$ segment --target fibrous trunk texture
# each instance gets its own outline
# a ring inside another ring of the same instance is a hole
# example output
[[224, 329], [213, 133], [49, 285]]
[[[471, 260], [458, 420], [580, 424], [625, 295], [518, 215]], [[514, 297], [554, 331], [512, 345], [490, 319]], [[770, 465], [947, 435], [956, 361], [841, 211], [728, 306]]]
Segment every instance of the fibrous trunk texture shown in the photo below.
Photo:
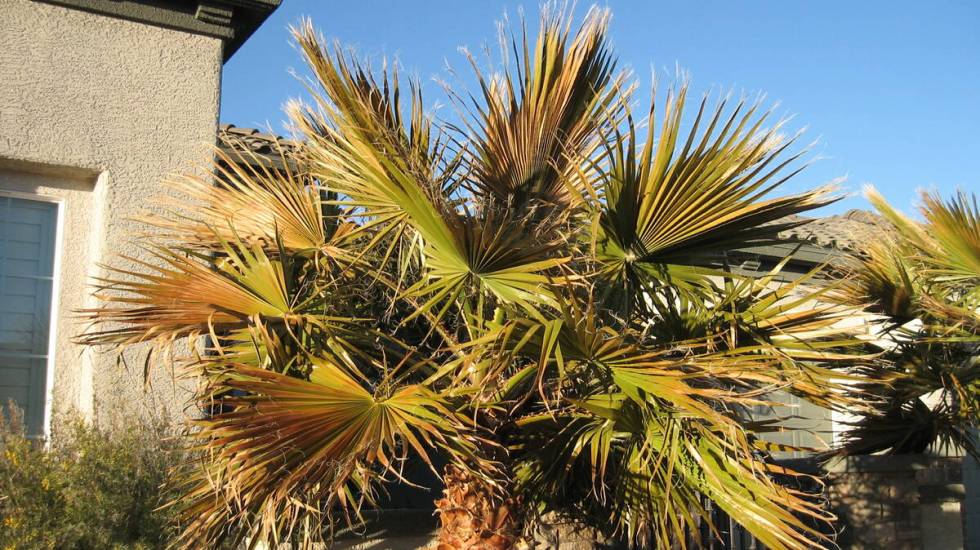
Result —
[[514, 515], [514, 503], [495, 494], [487, 484], [460, 469], [450, 465], [445, 469], [443, 498], [435, 502], [440, 521], [440, 526], [437, 539], [432, 547], [436, 550], [508, 550], [514, 548], [519, 539], [519, 525]]

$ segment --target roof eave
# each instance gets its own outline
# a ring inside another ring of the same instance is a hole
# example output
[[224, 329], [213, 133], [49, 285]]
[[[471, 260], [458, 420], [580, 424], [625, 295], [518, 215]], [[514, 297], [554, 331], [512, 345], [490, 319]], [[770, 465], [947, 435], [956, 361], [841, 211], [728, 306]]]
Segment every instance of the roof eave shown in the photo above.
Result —
[[40, 2], [121, 19], [217, 38], [223, 42], [223, 61], [227, 61], [259, 27], [280, 4], [281, 0], [198, 0], [189, 2], [177, 0], [33, 0]]

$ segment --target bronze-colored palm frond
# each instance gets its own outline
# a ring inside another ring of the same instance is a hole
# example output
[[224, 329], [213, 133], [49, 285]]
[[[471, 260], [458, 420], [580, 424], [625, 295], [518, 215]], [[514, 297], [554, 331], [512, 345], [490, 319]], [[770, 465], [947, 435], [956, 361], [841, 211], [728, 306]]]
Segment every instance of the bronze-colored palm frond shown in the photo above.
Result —
[[270, 166], [270, 161], [261, 158], [242, 144], [229, 140], [230, 153], [217, 148], [214, 181], [197, 176], [174, 177], [168, 185], [179, 194], [161, 199], [169, 217], [147, 216], [145, 221], [166, 231], [169, 237], [220, 250], [223, 241], [239, 239], [248, 242], [280, 243], [288, 249], [307, 254], [322, 253], [338, 259], [344, 259], [343, 238], [351, 229], [350, 224], [343, 224], [325, 203], [325, 190], [307, 173], [303, 173], [292, 156], [280, 148], [277, 156], [281, 167]]
[[[353, 364], [339, 365], [326, 360], [315, 360], [308, 381], [244, 365], [227, 365], [210, 376], [210, 389], [224, 412], [197, 422], [200, 429], [193, 436], [205, 446], [211, 460], [200, 479], [193, 480], [185, 501], [178, 504], [189, 523], [184, 542], [192, 546], [206, 545], [230, 535], [239, 542], [247, 536], [265, 540], [294, 530], [312, 514], [314, 518], [330, 516], [338, 502], [357, 513], [362, 503], [373, 501], [373, 484], [386, 475], [397, 477], [409, 450], [430, 465], [429, 449], [459, 436], [451, 431], [453, 414], [438, 396], [418, 385], [380, 386], [373, 394], [357, 379], [365, 377]], [[251, 530], [228, 533], [229, 524], [252, 525]]]
[[217, 261], [205, 254], [187, 255], [163, 247], [150, 250], [159, 264], [130, 260], [145, 271], [114, 269], [111, 277], [102, 279], [97, 296], [108, 305], [102, 308], [81, 311], [82, 316], [92, 327], [80, 338], [83, 343], [125, 345], [148, 341], [170, 343], [179, 338], [192, 337], [246, 326], [250, 317], [273, 318], [284, 322], [298, 315], [290, 288], [294, 281], [285, 273], [282, 262], [270, 258], [260, 246], [223, 242], [223, 250], [226, 255]]
[[531, 198], [547, 204], [568, 204], [572, 197], [566, 187], [583, 165], [602, 152], [602, 132], [615, 123], [624, 98], [620, 97], [623, 77], [615, 74], [615, 65], [606, 37], [610, 14], [608, 10], [592, 9], [581, 26], [573, 32], [570, 18], [560, 10], [545, 10], [534, 45], [530, 43], [525, 29], [519, 37], [502, 34], [500, 42], [513, 48], [513, 68], [502, 73], [486, 76], [477, 69], [483, 100], [476, 105], [476, 139], [473, 143], [472, 173], [467, 181], [476, 195], [505, 204], [526, 205]]
[[411, 82], [409, 116], [407, 121], [403, 119], [402, 95], [397, 67], [386, 65], [379, 78], [336, 44], [333, 53], [323, 46], [324, 40], [314, 29], [311, 21], [307, 19], [291, 31], [315, 78], [315, 84], [309, 87], [319, 112], [308, 110], [304, 113], [298, 105], [294, 105], [293, 122], [305, 127], [305, 137], [331, 135], [326, 126], [331, 126], [349, 139], [355, 135], [380, 147], [393, 157], [403, 158], [420, 179], [429, 179], [435, 169], [434, 163], [444, 150], [433, 130], [430, 119], [424, 114], [421, 92], [417, 84]]

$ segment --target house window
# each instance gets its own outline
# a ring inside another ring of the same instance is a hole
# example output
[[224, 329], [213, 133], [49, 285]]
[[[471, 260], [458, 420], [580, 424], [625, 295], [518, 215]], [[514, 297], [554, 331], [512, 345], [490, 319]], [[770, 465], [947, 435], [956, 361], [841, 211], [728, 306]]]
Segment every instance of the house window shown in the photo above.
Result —
[[[777, 444], [816, 449], [826, 449], [833, 441], [833, 424], [831, 411], [823, 408], [791, 394], [780, 391], [769, 396], [770, 400], [781, 404], [773, 406], [756, 406], [752, 412], [752, 420], [759, 421], [778, 419], [784, 430], [779, 432], [770, 432], [762, 435], [762, 439]], [[774, 452], [776, 458], [803, 458], [811, 453], [801, 451], [785, 452]]]
[[56, 232], [58, 205], [54, 203], [0, 195], [0, 400], [5, 405], [11, 400], [24, 411], [25, 424], [30, 435], [41, 435], [44, 430], [45, 403], [54, 274]]

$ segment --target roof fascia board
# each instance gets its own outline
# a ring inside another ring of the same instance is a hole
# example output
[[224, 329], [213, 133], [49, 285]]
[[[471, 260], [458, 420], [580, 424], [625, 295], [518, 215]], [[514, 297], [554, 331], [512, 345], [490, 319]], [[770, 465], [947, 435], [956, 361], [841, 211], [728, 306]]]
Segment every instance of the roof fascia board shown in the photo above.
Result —
[[814, 264], [819, 264], [844, 257], [846, 253], [840, 250], [819, 246], [805, 242], [787, 242], [758, 246], [739, 248], [738, 251], [763, 256], [775, 258], [784, 258], [791, 255], [794, 260]]
[[32, 0], [39, 2], [152, 25], [220, 39], [224, 45], [224, 61], [228, 60], [241, 45], [278, 6], [280, 0], [199, 0], [192, 2], [179, 2], [163, 0]]

